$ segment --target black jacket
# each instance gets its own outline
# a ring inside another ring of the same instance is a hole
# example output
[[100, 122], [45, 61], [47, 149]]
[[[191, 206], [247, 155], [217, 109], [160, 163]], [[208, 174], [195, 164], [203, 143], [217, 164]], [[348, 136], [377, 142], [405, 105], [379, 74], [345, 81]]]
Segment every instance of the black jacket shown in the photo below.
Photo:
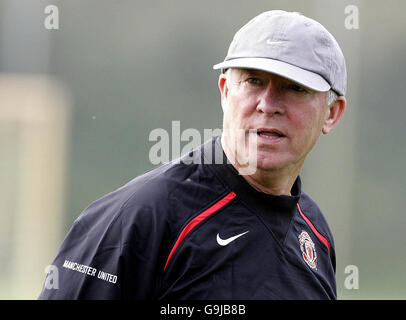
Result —
[[[230, 164], [210, 164], [219, 158], [226, 159], [221, 147], [219, 138], [214, 138], [188, 155], [186, 161], [173, 161], [158, 167], [136, 178], [117, 190], [92, 203], [76, 220], [63, 242], [53, 263], [58, 269], [58, 289], [44, 287], [38, 299], [336, 299], [335, 266], [335, 254], [332, 234], [323, 215], [312, 199], [301, 190], [300, 176], [296, 180], [291, 191], [292, 196], [275, 196], [258, 192], [247, 183]], [[193, 159], [192, 163], [183, 163]]]

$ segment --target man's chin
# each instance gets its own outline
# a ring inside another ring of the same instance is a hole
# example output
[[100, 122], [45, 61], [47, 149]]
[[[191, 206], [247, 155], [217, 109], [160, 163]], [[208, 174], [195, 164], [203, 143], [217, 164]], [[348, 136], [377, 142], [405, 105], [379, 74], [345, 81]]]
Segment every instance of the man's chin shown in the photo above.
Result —
[[275, 159], [268, 157], [261, 157], [259, 154], [257, 160], [257, 164], [256, 166], [258, 170], [269, 171], [276, 171], [281, 169], [286, 166], [286, 163], [283, 161], [276, 159]]

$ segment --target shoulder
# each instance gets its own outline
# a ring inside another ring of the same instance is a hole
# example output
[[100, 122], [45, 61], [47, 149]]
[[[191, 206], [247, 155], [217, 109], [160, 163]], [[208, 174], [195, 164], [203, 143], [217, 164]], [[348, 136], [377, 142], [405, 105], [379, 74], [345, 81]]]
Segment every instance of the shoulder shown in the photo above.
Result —
[[100, 226], [103, 230], [107, 226], [118, 225], [122, 228], [131, 225], [137, 225], [137, 229], [142, 227], [144, 231], [149, 229], [153, 226], [160, 228], [170, 228], [169, 232], [175, 232], [182, 224], [224, 192], [224, 186], [207, 166], [197, 163], [183, 163], [178, 159], [153, 169], [133, 179], [121, 187], [95, 201], [85, 209], [75, 222], [79, 223], [85, 227], [96, 228]]
[[144, 213], [150, 213], [161, 207], [167, 208], [170, 201], [170, 196], [174, 189], [183, 187], [183, 176], [187, 176], [188, 172], [198, 169], [190, 167], [188, 168], [171, 163], [167, 163], [153, 169], [136, 177], [122, 186], [92, 202], [80, 215], [76, 220], [84, 224], [89, 221], [99, 220], [104, 216], [111, 218], [117, 218], [125, 213], [130, 213], [133, 218]]

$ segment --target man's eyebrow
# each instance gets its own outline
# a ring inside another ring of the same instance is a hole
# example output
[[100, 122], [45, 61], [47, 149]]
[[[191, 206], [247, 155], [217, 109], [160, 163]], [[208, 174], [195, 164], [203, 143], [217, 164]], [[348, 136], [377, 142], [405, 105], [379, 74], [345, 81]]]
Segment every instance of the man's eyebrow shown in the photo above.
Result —
[[238, 76], [238, 78], [249, 77], [263, 77], [266, 72], [260, 70], [252, 69], [239, 69]]
[[253, 69], [240, 69], [242, 70], [242, 74], [253, 75], [259, 75], [263, 73], [264, 73], [264, 71]]
[[282, 76], [275, 73], [267, 72], [262, 70], [252, 69], [245, 69], [241, 68], [240, 71], [240, 76], [266, 76], [269, 74], [275, 78], [280, 83], [297, 85], [303, 88], [309, 92], [317, 92], [313, 90], [300, 83], [288, 78]]

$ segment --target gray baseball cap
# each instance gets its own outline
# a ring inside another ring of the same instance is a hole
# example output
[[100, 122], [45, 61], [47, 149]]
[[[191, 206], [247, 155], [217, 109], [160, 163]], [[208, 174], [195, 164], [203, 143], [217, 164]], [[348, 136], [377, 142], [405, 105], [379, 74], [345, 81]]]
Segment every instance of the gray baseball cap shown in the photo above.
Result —
[[288, 12], [280, 10], [275, 10], [262, 13], [251, 20], [236, 33], [230, 45], [227, 56], [224, 61], [213, 66], [213, 69], [242, 68], [263, 70], [289, 79], [313, 90], [323, 92], [332, 89], [340, 95], [345, 95], [347, 84], [346, 66], [344, 56], [336, 40], [320, 23], [297, 12]]

